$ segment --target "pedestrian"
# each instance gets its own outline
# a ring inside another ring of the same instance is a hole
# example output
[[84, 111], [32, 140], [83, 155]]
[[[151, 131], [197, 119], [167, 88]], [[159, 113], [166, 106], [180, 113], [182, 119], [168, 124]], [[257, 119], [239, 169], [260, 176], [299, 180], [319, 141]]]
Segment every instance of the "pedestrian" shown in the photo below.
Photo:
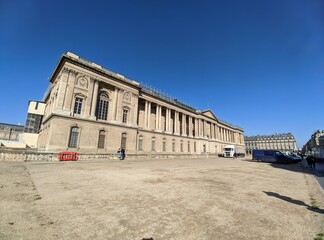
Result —
[[308, 155], [306, 160], [307, 160], [308, 167], [311, 169], [315, 169], [315, 159], [313, 155]]
[[121, 158], [121, 148], [119, 148], [117, 152], [117, 155], [120, 160]]
[[315, 169], [315, 164], [316, 160], [314, 156], [312, 154], [311, 156], [311, 163], [312, 169]]
[[122, 148], [120, 151], [121, 151], [121, 158], [119, 159], [124, 160], [125, 158], [125, 149]]

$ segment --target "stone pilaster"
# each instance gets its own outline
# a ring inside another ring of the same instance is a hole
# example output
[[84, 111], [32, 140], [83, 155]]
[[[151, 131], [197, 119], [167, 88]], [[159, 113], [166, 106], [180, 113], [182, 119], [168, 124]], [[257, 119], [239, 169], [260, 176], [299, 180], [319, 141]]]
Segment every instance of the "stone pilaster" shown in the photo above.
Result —
[[91, 106], [90, 115], [92, 119], [96, 119], [95, 113], [96, 115], [96, 109], [98, 97], [98, 93], [99, 81], [96, 79], [91, 79], [93, 83], [93, 91], [91, 101]]
[[[66, 91], [63, 108], [64, 111], [67, 112], [73, 113], [74, 103], [74, 97], [73, 97], [75, 81], [76, 81], [76, 77], [78, 73], [75, 71], [70, 69], [69, 72], [69, 76], [67, 80]], [[85, 98], [84, 101], [86, 100]], [[84, 107], [83, 105], [82, 107]]]

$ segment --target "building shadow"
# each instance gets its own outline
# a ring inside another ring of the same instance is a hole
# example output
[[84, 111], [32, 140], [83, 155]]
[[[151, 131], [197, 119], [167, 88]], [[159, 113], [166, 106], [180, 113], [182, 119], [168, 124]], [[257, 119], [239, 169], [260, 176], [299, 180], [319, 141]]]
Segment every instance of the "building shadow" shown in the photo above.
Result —
[[303, 161], [291, 164], [275, 163], [271, 163], [263, 161], [258, 161], [250, 159], [243, 159], [242, 161], [248, 162], [251, 163], [264, 164], [268, 164], [273, 167], [283, 169], [288, 171], [299, 172], [303, 173], [308, 174], [314, 175], [318, 177], [324, 177], [324, 173], [319, 171], [317, 170], [319, 169], [309, 169], [305, 163], [304, 159]]
[[302, 206], [304, 206], [309, 210], [317, 213], [324, 214], [324, 209], [322, 209], [315, 207], [309, 205], [302, 201], [291, 198], [290, 197], [278, 194], [279, 193], [272, 192], [262, 191], [269, 196], [278, 198], [279, 199], [286, 201], [290, 203]]

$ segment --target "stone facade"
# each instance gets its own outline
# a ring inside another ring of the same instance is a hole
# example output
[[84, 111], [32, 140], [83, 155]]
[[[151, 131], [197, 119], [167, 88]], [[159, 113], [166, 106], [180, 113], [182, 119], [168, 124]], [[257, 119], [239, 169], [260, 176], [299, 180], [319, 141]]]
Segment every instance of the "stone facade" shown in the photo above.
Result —
[[291, 133], [284, 133], [282, 134], [261, 135], [253, 136], [246, 136], [244, 137], [246, 148], [246, 150], [247, 154], [251, 154], [253, 149], [269, 149], [282, 151], [286, 152], [290, 152], [297, 151], [297, 146], [296, 141], [294, 137]]
[[38, 142], [39, 132], [46, 105], [45, 103], [39, 101], [35, 101], [31, 100], [28, 105], [28, 110], [26, 122], [24, 129], [24, 132], [22, 136], [22, 140], [28, 147], [32, 148], [36, 148]]
[[39, 150], [53, 152], [57, 152], [65, 150], [83, 153], [116, 153], [120, 147], [126, 149], [127, 154], [133, 154], [137, 155], [149, 153], [160, 154], [188, 154], [221, 153], [224, 146], [230, 144], [244, 147], [243, 129], [225, 122], [217, 118], [211, 110], [200, 111], [141, 85], [137, 82], [69, 52], [61, 57], [50, 79], [51, 84], [44, 98], [46, 106], [39, 136], [38, 145]]
[[316, 130], [311, 136], [311, 137], [308, 142], [304, 145], [302, 149], [302, 153], [311, 153], [317, 149], [321, 148], [324, 149], [324, 130]]
[[12, 124], [0, 123], [0, 140], [13, 141], [19, 141], [21, 138], [24, 128], [24, 126], [22, 125], [16, 125]]

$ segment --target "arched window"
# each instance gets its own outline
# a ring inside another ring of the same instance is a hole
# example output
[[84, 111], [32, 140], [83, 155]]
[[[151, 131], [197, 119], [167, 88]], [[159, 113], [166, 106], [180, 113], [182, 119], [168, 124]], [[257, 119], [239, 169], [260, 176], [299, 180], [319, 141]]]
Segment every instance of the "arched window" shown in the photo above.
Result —
[[138, 148], [138, 150], [143, 150], [143, 137], [141, 134], [139, 137]]
[[175, 140], [173, 138], [172, 143], [172, 151], [175, 152]]
[[109, 101], [109, 97], [106, 92], [101, 92], [101, 94], [99, 96], [97, 108], [97, 119], [106, 120], [107, 120], [108, 112]]
[[77, 147], [78, 139], [79, 132], [79, 128], [77, 127], [71, 127], [69, 140], [68, 147]]
[[98, 144], [98, 148], [104, 148], [105, 144], [105, 138], [106, 132], [104, 130], [100, 130], [99, 133]]
[[125, 150], [126, 150], [127, 135], [127, 133], [122, 133], [121, 142], [121, 148]]
[[152, 137], [152, 140], [151, 151], [155, 151], [155, 137]]
[[163, 144], [162, 149], [164, 153], [166, 150], [166, 140], [167, 139], [163, 138]]

